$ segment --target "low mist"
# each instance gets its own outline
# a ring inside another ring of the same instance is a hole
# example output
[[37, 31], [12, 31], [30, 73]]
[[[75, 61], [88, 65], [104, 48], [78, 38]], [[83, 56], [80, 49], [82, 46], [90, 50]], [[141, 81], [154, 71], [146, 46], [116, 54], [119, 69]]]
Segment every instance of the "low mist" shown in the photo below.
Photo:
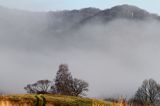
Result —
[[[51, 19], [47, 13], [42, 13], [12, 10], [6, 9], [1, 9], [0, 14], [0, 73], [0, 85], [2, 90], [8, 93], [24, 93], [24, 88], [27, 84], [35, 82], [41, 79], [45, 79], [54, 80], [59, 64], [64, 63], [68, 64], [70, 71], [73, 76], [83, 79], [89, 83], [89, 88], [88, 97], [116, 97], [120, 96], [129, 97], [133, 96], [133, 95], [144, 79], [149, 78], [153, 78], [157, 81], [160, 81], [159, 75], [160, 65], [160, 35], [159, 37], [160, 32], [159, 28], [160, 26], [160, 22], [155, 19], [135, 21], [137, 20], [116, 19], [106, 23], [91, 23], [83, 25], [76, 29], [58, 29], [50, 26], [51, 23]], [[52, 22], [55, 22], [53, 17]]]

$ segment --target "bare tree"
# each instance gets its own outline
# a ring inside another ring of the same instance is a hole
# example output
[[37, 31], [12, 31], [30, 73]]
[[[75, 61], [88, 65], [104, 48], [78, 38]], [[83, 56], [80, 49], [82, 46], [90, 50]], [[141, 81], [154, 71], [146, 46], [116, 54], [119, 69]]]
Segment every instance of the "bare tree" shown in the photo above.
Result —
[[35, 90], [33, 85], [31, 84], [29, 84], [25, 87], [24, 88], [27, 92], [28, 93], [32, 94], [30, 93], [36, 93], [36, 90]]
[[145, 102], [153, 104], [155, 103], [157, 99], [157, 95], [159, 94], [160, 90], [160, 86], [157, 82], [152, 79], [148, 79], [150, 80], [144, 80], [141, 86], [137, 91], [134, 97], [134, 100], [142, 103], [147, 103]]
[[85, 92], [88, 91], [88, 83], [82, 80], [75, 78], [73, 82], [72, 87], [73, 88], [72, 91], [72, 95], [74, 96], [85, 95]]
[[85, 92], [89, 91], [88, 90], [88, 83], [82, 80], [75, 78], [72, 77], [71, 73], [70, 73], [67, 65], [66, 64], [62, 64], [59, 66], [59, 70], [58, 70], [56, 75], [55, 82], [52, 82], [48, 80], [40, 80], [33, 84], [29, 84], [25, 87], [24, 88], [27, 92], [28, 93], [47, 94], [46, 93], [58, 94], [67, 95], [76, 96], [85, 95]]
[[55, 91], [59, 94], [68, 95], [76, 96], [83, 95], [84, 93], [84, 92], [88, 91], [88, 83], [82, 80], [75, 78], [72, 77], [71, 73], [70, 73], [67, 65], [63, 64], [62, 63], [59, 67], [59, 69], [57, 73], [55, 81], [55, 85], [53, 87], [53, 91]]
[[44, 94], [48, 93], [51, 86], [51, 81], [47, 80], [41, 80], [37, 81], [37, 82], [33, 84], [29, 84], [25, 87], [23, 88], [28, 92], [26, 93], [31, 93]]

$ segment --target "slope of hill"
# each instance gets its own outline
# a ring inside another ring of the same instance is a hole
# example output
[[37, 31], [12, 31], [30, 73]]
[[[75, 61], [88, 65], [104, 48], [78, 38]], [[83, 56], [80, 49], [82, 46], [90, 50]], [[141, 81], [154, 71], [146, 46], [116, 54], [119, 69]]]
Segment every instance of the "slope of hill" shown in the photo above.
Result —
[[87, 19], [85, 18], [91, 17], [100, 12], [102, 10], [95, 8], [85, 8], [78, 10], [74, 10], [68, 11], [70, 10], [58, 11], [56, 12], [50, 11], [48, 14], [49, 27], [52, 31], [53, 29], [57, 30], [66, 30], [71, 28], [75, 25], [80, 23], [78, 22], [82, 22], [80, 21]]
[[158, 15], [154, 14], [152, 14], [146, 11], [135, 6], [127, 5], [118, 5], [120, 6], [116, 6], [109, 9], [102, 10], [93, 16], [87, 18], [81, 21], [81, 23], [86, 23], [91, 22], [89, 23], [98, 22], [96, 21], [101, 22], [106, 22], [116, 19], [123, 19], [138, 20], [153, 19], [158, 19], [159, 21], [160, 17]]
[[50, 30], [54, 30], [54, 29], [59, 32], [65, 31], [72, 30], [75, 28], [79, 28], [84, 25], [92, 23], [92, 24], [103, 23], [109, 22], [116, 19], [124, 19], [138, 21], [143, 21], [151, 19], [158, 20], [160, 20], [160, 16], [147, 12], [147, 11], [137, 7], [136, 6], [128, 5], [124, 4], [126, 5], [120, 5], [113, 7], [109, 9], [102, 10], [94, 8], [85, 8], [80, 10], [62, 11], [53, 12], [49, 12], [48, 17], [49, 15], [49, 26]]
[[14, 106], [12, 105], [17, 106], [112, 106], [112, 103], [111, 102], [107, 102], [100, 100], [91, 99], [87, 98], [75, 97], [68, 96], [56, 95], [33, 95], [27, 94], [25, 95], [12, 95], [4, 96], [0, 96], [0, 106]]
[[[29, 36], [29, 35], [40, 36], [59, 36], [67, 32], [73, 32], [74, 28], [78, 28], [82, 26], [87, 23], [108, 22], [115, 19], [123, 19], [138, 20], [153, 19], [160, 20], [160, 18], [158, 15], [152, 14], [144, 10], [134, 6], [128, 5], [118, 5], [120, 6], [116, 6], [109, 9], [102, 10], [95, 8], [85, 8], [78, 10], [53, 11], [47, 12], [31, 12], [18, 10], [14, 10], [6, 8], [1, 7], [0, 10], [0, 34], [3, 35], [10, 35], [14, 36], [16, 35], [21, 36], [22, 39], [24, 35], [28, 35], [27, 40]], [[13, 37], [13, 41], [17, 37]]]
[[[11, 34], [13, 34], [20, 30], [27, 33], [31, 33], [40, 34], [40, 33], [52, 35], [57, 34], [56, 32], [62, 32], [66, 30], [72, 30], [73, 27], [80, 26], [83, 24], [90, 23], [88, 22], [93, 22], [93, 23], [98, 21], [103, 22], [107, 22], [116, 19], [123, 19], [138, 20], [153, 19], [160, 20], [159, 16], [155, 14], [152, 14], [146, 11], [135, 6], [127, 5], [118, 5], [120, 6], [116, 6], [109, 9], [102, 10], [95, 8], [85, 8], [78, 10], [68, 10], [60, 11], [40, 12], [30, 12], [18, 10], [14, 10], [6, 8], [0, 7], [0, 26], [1, 30], [0, 31], [6, 33], [9, 32], [15, 32]], [[5, 32], [4, 31], [7, 29], [7, 31]], [[22, 36], [21, 32], [17, 32], [20, 33]]]

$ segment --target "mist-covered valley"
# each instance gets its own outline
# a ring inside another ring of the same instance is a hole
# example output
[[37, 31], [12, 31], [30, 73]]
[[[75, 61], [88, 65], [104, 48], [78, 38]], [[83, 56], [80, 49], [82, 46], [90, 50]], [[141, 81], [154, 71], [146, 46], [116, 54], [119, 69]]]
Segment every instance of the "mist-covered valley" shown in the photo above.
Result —
[[160, 23], [159, 16], [154, 14], [149, 13], [146, 11], [136, 7], [127, 5], [120, 5], [122, 6], [117, 6], [110, 9], [102, 10], [94, 8], [87, 8], [79, 10], [50, 12], [33, 12], [3, 8], [2, 6], [0, 10], [0, 84], [2, 91], [9, 93], [23, 93], [25, 92], [23, 88], [28, 84], [36, 81], [40, 79], [48, 79], [53, 80], [58, 68], [59, 64], [64, 63], [68, 64], [71, 73], [75, 76], [85, 80], [90, 84], [88, 95], [91, 97], [111, 97], [120, 96], [129, 97], [133, 95], [144, 79], [149, 78], [153, 78], [158, 81], [160, 81], [159, 74], [160, 64], [159, 66], [160, 54], [159, 46], [160, 48], [160, 29], [159, 31]]

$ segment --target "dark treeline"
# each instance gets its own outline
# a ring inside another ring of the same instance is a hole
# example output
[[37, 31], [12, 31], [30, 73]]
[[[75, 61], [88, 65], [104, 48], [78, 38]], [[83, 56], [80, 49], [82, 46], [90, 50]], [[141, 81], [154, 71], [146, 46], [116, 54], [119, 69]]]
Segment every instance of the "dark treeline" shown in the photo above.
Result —
[[71, 73], [70, 73], [67, 65], [66, 64], [62, 64], [59, 66], [59, 70], [57, 71], [56, 78], [55, 77], [54, 81], [46, 80], [40, 80], [33, 84], [29, 84], [25, 87], [23, 88], [28, 92], [26, 93], [41, 94], [58, 94], [74, 96], [78, 96], [85, 95], [85, 92], [88, 91], [88, 83], [82, 80], [75, 78], [72, 77]]

